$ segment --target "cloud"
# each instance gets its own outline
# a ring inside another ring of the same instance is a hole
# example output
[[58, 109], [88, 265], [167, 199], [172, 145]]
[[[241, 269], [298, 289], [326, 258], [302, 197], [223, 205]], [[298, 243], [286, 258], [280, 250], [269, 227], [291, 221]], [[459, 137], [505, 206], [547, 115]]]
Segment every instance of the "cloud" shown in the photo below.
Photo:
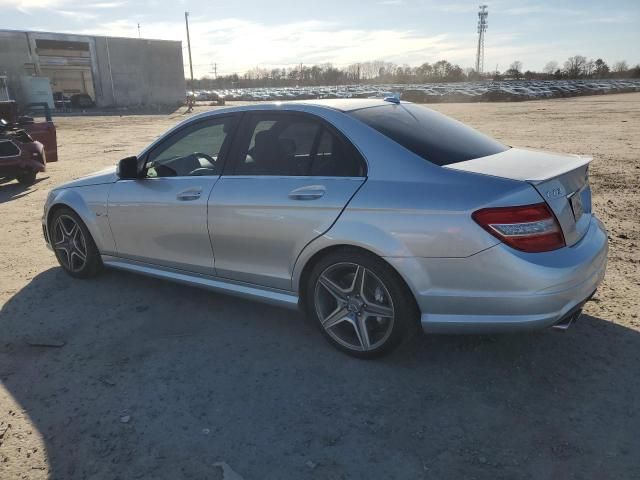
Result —
[[[380, 59], [400, 64], [416, 64], [435, 61], [445, 58], [453, 62], [472, 63], [473, 37], [458, 36], [455, 41], [447, 35], [426, 35], [417, 31], [395, 28], [373, 29], [369, 30], [346, 27], [336, 23], [316, 21], [295, 22], [270, 25], [237, 18], [210, 20], [206, 17], [193, 16], [190, 23], [191, 40], [195, 75], [200, 76], [210, 73], [212, 63], [217, 63], [218, 74], [240, 73], [257, 66], [264, 68], [282, 68], [302, 64], [332, 63], [337, 66], [344, 66], [352, 63]], [[186, 38], [183, 22], [141, 22], [142, 37], [183, 41], [185, 63], [187, 61], [186, 48]], [[137, 37], [137, 22], [126, 19], [94, 25], [90, 28], [76, 33]]]
[[65, 0], [0, 0], [0, 9], [4, 8], [17, 10], [23, 13], [29, 13], [33, 10], [44, 9], [57, 7], [67, 2]]
[[92, 20], [98, 17], [94, 14], [75, 10], [59, 10], [59, 9], [55, 11], [58, 14], [76, 21], [81, 21]]
[[[87, 4], [74, 2], [71, 0], [0, 0], [0, 8], [13, 9], [27, 14], [31, 14], [35, 11], [50, 10], [52, 14], [59, 13], [70, 18], [74, 17], [73, 13], [78, 12], [74, 18], [88, 20], [96, 17], [95, 16], [89, 17], [88, 14], [81, 14], [78, 9], [105, 9], [116, 8], [125, 4], [121, 1], [114, 1], [90, 3]], [[74, 10], [59, 10], [59, 7], [71, 6]]]
[[124, 5], [124, 2], [118, 2], [100, 2], [84, 5], [84, 8], [93, 9], [105, 9], [116, 8]]

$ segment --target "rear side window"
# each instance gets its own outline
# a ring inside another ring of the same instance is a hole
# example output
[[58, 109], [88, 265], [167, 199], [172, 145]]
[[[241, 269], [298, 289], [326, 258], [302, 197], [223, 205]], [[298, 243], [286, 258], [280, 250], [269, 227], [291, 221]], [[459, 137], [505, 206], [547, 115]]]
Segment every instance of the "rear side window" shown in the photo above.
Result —
[[340, 138], [321, 122], [307, 115], [264, 112], [251, 114], [245, 120], [235, 147], [236, 165], [234, 175], [285, 176], [359, 177], [365, 175], [365, 168], [361, 157], [352, 146]]
[[426, 160], [441, 166], [496, 154], [505, 151], [508, 147], [485, 135], [459, 122], [439, 113], [424, 107], [412, 104], [403, 104], [399, 105], [386, 105], [352, 111], [348, 113]]

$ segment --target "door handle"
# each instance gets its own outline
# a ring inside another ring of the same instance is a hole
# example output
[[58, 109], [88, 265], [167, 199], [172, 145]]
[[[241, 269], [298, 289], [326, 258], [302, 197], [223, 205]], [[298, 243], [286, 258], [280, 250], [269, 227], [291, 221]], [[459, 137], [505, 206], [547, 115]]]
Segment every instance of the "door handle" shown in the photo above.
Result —
[[293, 200], [312, 200], [317, 199], [323, 197], [326, 191], [325, 187], [321, 185], [314, 185], [302, 187], [295, 189], [288, 194], [289, 198]]
[[199, 199], [201, 195], [202, 190], [200, 189], [190, 189], [181, 192], [177, 194], [176, 198], [181, 201], [190, 201]]

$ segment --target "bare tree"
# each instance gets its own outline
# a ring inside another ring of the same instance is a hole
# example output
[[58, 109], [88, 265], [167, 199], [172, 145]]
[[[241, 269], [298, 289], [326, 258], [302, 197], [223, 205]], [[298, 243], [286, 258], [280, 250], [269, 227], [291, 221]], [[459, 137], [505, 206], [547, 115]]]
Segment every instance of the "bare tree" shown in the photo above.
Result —
[[587, 61], [586, 57], [580, 55], [576, 55], [569, 58], [564, 64], [564, 69], [569, 78], [577, 78], [583, 74]]
[[585, 63], [584, 70], [585, 75], [589, 77], [593, 74], [595, 67], [595, 63], [593, 59], [590, 59]]
[[523, 65], [521, 61], [514, 61], [510, 66], [510, 68], [505, 72], [507, 76], [513, 77], [519, 80], [522, 76], [522, 71]]
[[543, 70], [547, 75], [552, 75], [557, 71], [559, 66], [557, 61], [549, 61], [545, 66]]
[[622, 73], [626, 72], [629, 68], [627, 62], [624, 60], [620, 61], [619, 61], [614, 64], [612, 70], [617, 73]]

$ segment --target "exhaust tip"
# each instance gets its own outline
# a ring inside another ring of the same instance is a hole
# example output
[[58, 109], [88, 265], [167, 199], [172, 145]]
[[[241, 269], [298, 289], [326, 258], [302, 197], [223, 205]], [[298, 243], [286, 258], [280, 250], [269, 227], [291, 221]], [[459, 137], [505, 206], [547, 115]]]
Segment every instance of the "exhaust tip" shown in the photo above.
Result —
[[578, 309], [577, 311], [571, 312], [563, 317], [559, 322], [552, 326], [552, 328], [557, 330], [564, 331], [568, 330], [579, 318], [582, 314], [582, 309]]

